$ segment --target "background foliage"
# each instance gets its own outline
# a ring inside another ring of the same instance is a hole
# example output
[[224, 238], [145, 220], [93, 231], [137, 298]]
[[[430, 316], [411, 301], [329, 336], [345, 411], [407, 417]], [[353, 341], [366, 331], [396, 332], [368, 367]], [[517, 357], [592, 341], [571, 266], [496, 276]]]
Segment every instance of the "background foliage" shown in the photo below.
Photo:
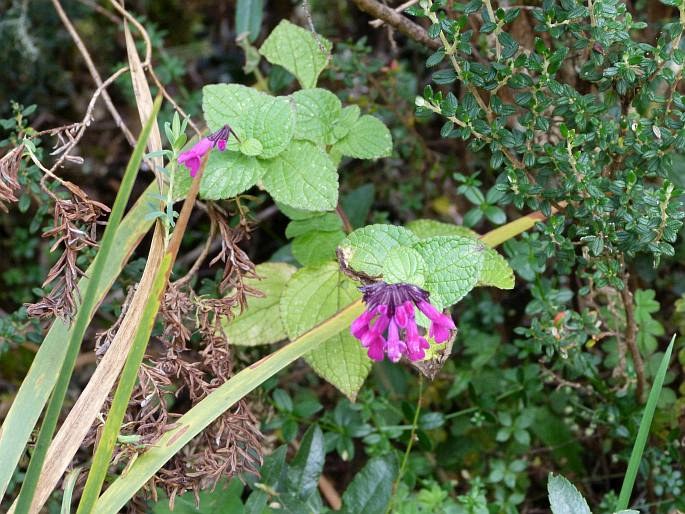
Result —
[[[535, 229], [505, 243], [502, 251], [516, 276], [494, 274], [490, 284], [512, 291], [478, 286], [452, 310], [459, 329], [450, 357], [433, 382], [419, 377], [414, 368], [384, 362], [372, 366], [352, 338], [342, 333], [327, 345], [338, 350], [313, 354], [262, 385], [248, 400], [266, 438], [261, 477], [246, 473], [245, 482], [223, 479], [214, 491], [199, 491], [200, 509], [190, 493], [177, 497], [175, 512], [265, 512], [275, 502], [290, 512], [324, 511], [342, 497], [343, 512], [535, 513], [549, 511], [548, 473], [562, 474], [575, 484], [595, 513], [613, 513], [646, 398], [671, 335], [685, 327], [685, 247], [682, 236], [685, 102], [679, 85], [685, 55], [681, 48], [683, 2], [558, 1], [525, 2], [417, 2], [408, 13], [434, 42], [430, 48], [386, 27], [373, 28], [352, 2], [126, 2], [151, 34], [156, 73], [175, 99], [197, 122], [203, 115], [212, 131], [226, 118], [243, 137], [232, 152], [212, 154], [199, 195], [226, 210], [233, 228], [248, 220], [259, 224], [240, 245], [266, 280], [246, 279], [247, 286], [275, 294], [249, 300], [248, 315], [227, 325], [236, 367], [250, 364], [269, 352], [268, 346], [300, 334], [327, 314], [309, 312], [298, 284], [345, 291], [328, 313], [357, 298], [354, 286], [333, 263], [336, 246], [355, 248], [355, 240], [385, 223], [407, 226], [405, 247], [416, 251], [428, 245], [418, 239], [447, 236], [471, 245], [475, 236], [536, 210], [543, 213]], [[0, 84], [1, 147], [12, 147], [21, 135], [80, 119], [94, 85], [49, 1], [5, 0], [2, 6], [0, 63], [8, 78]], [[42, 283], [56, 258], [42, 232], [53, 224], [48, 193], [40, 188], [41, 171], [30, 163], [20, 170], [21, 195], [8, 214], [1, 213], [0, 416], [5, 414], [43, 336], [43, 324], [28, 316], [24, 303], [36, 302], [52, 289]], [[677, 360], [668, 370], [631, 505], [643, 512], [683, 511], [682, 443], [685, 353], [676, 341]], [[65, 166], [63, 174], [104, 204], [111, 205], [130, 149], [103, 108], [79, 148], [84, 164]], [[64, 5], [104, 74], [126, 60], [121, 29], [107, 18], [115, 13], [84, 1]], [[103, 332], [118, 318], [123, 299], [143, 268], [144, 245], [130, 261], [95, 320]], [[196, 260], [211, 227], [201, 210], [193, 215], [174, 274], [182, 277]], [[197, 293], [218, 298], [222, 275], [204, 264], [192, 279]], [[120, 79], [110, 93], [126, 119], [137, 120], [130, 81]], [[96, 361], [94, 332], [77, 365], [76, 395]], [[321, 173], [313, 190], [289, 190], [295, 183], [277, 179], [290, 171]], [[170, 476], [157, 502], [137, 499], [136, 507], [167, 513], [166, 491], [185, 491]], [[303, 54], [281, 53], [278, 36], [302, 40]], [[312, 115], [304, 124], [288, 109], [287, 94]], [[170, 407], [180, 413], [196, 400], [181, 395]], [[430, 283], [420, 265], [398, 268]], [[165, 334], [160, 324], [152, 353], [162, 353]], [[53, 141], [38, 139], [35, 154], [46, 156]], [[124, 456], [146, 441], [121, 440]], [[190, 185], [182, 173], [175, 184], [180, 198]], [[87, 248], [77, 257], [82, 270], [95, 253]], [[448, 291], [445, 307], [463, 296], [462, 291]], [[373, 259], [396, 273], [383, 252]], [[190, 339], [188, 355], [201, 351], [198, 339]], [[10, 490], [16, 495], [23, 473], [17, 472]], [[171, 121], [173, 112], [168, 103], [160, 121]], [[55, 493], [49, 508], [58, 508], [61, 493]], [[331, 213], [339, 201], [346, 218]], [[549, 487], [568, 488], [559, 477]]]

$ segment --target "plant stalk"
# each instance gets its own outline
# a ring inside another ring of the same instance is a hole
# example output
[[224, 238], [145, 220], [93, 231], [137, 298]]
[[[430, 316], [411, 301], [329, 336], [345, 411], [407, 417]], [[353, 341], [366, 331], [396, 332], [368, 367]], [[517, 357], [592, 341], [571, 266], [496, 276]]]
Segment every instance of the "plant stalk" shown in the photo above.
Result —
[[155, 101], [152, 114], [143, 128], [125, 172], [118, 192], [94, 262], [92, 275], [85, 292], [75, 320], [74, 327], [68, 342], [66, 355], [61, 367], [58, 379], [48, 404], [46, 412], [17, 502], [16, 514], [28, 514], [31, 506], [39, 478], [51, 440], [52, 440], [83, 338], [90, 320], [89, 314], [91, 305], [95, 302], [98, 284], [101, 278], [108, 255], [112, 249], [115, 233], [123, 217], [127, 202], [130, 196], [152, 127], [161, 103], [161, 97]]

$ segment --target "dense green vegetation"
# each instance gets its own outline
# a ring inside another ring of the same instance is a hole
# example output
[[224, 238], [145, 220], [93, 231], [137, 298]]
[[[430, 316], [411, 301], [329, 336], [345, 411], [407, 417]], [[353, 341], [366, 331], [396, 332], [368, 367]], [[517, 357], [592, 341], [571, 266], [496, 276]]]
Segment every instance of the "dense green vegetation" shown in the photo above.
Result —
[[117, 3], [0, 0], [0, 216], [0, 510], [63, 512], [293, 512], [497, 514], [502, 513], [672, 513], [685, 510], [683, 468], [685, 281], [685, 88], [685, 1], [545, 0], [527, 2], [420, 0], [393, 12], [401, 2], [237, 0], [223, 3], [158, 1]]

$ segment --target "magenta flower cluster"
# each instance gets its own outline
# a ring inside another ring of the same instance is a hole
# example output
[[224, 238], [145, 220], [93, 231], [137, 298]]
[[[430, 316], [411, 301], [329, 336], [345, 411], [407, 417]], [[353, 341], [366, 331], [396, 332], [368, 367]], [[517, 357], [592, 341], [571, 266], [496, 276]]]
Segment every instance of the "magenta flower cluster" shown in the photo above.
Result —
[[191, 177], [195, 177], [201, 165], [203, 157], [214, 147], [223, 152], [226, 148], [227, 142], [232, 130], [228, 125], [224, 125], [221, 129], [201, 139], [192, 147], [188, 150], [181, 153], [178, 158], [178, 163], [184, 165], [189, 169]]
[[374, 361], [383, 361], [385, 354], [393, 362], [398, 362], [403, 355], [413, 361], [422, 360], [429, 345], [425, 337], [421, 336], [415, 320], [415, 307], [428, 317], [431, 323], [427, 334], [438, 343], [444, 343], [449, 339], [451, 331], [456, 328], [451, 318], [441, 312], [430, 303], [428, 292], [414, 285], [408, 284], [388, 284], [384, 282], [378, 282], [360, 287], [367, 309], [351, 324], [351, 334], [361, 341], [362, 346], [368, 349], [368, 356]]

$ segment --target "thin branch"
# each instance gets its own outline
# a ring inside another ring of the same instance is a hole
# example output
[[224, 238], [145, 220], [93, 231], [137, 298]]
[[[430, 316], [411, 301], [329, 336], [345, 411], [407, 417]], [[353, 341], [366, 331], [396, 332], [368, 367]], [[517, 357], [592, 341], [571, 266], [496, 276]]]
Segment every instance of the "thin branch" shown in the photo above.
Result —
[[347, 215], [339, 203], [336, 208], [336, 212], [340, 218], [342, 222], [344, 231], [348, 234], [352, 232], [353, 228], [349, 219]]
[[[409, 7], [416, 4], [420, 0], [409, 0], [398, 6], [394, 8], [394, 12], [400, 13]], [[385, 22], [381, 19], [375, 19], [377, 20], [369, 21], [369, 25], [375, 28], [381, 27]]]
[[147, 71], [164, 97], [174, 108], [183, 118], [185, 118], [198, 137], [201, 137], [202, 133], [200, 130], [192, 120], [190, 116], [180, 107], [174, 99], [168, 92], [157, 76], [152, 66], [149, 66]]
[[69, 153], [79, 142], [92, 120], [92, 115], [97, 99], [105, 92], [106, 88], [110, 85], [120, 76], [129, 70], [128, 66], [124, 66], [115, 72], [98, 87], [91, 98], [84, 117], [80, 125], [80, 129], [74, 138], [68, 144], [65, 148], [60, 157], [49, 170], [53, 173], [64, 161], [68, 157]]
[[622, 273], [623, 287], [620, 293], [623, 301], [626, 318], [626, 325], [625, 340], [632, 357], [637, 377], [636, 396], [640, 403], [644, 403], [644, 394], [646, 383], [644, 367], [644, 363], [636, 341], [637, 328], [634, 311], [633, 296], [628, 280], [629, 275], [625, 268], [625, 263], [622, 261]]
[[[502, 52], [501, 44], [498, 37], [500, 29], [499, 25], [494, 32], [494, 37], [496, 45], [496, 57], [498, 61], [501, 57], [501, 50]], [[497, 24], [497, 22], [492, 5], [490, 0], [484, 0], [484, 3], [489, 16], [492, 23]]]
[[426, 46], [435, 50], [439, 49], [442, 45], [439, 41], [430, 38], [425, 30], [420, 26], [394, 10], [382, 4], [375, 0], [353, 0], [357, 7], [361, 10], [386, 23], [408, 37]]
[[336, 511], [340, 510], [342, 506], [342, 501], [340, 495], [336, 489], [332, 481], [325, 475], [321, 475], [319, 482], [319, 488], [322, 494], [333, 510]]
[[82, 4], [89, 7], [100, 14], [104, 16], [117, 25], [121, 24], [121, 19], [114, 14], [98, 4], [93, 0], [77, 0]]
[[[102, 87], [103, 83], [102, 79], [88, 51], [79, 35], [58, 0], [52, 0], [54, 7], [85, 61], [89, 71], [98, 88]], [[136, 139], [126, 125], [113, 103], [111, 98], [107, 92], [103, 89], [102, 96], [106, 105], [117, 126], [121, 129], [130, 145], [135, 147]]]
[[117, 11], [121, 14], [131, 23], [135, 26], [145, 41], [145, 59], [141, 64], [144, 69], [150, 66], [152, 50], [152, 44], [149, 35], [143, 25], [120, 4], [115, 0], [110, 0], [110, 2]]
[[210, 215], [210, 232], [203, 247], [199, 255], [186, 275], [171, 284], [175, 287], [181, 287], [190, 281], [198, 271], [210, 253], [217, 230], [216, 223]]
[[585, 394], [590, 395], [594, 395], [595, 391], [591, 387], [585, 386], [577, 382], [571, 381], [564, 378], [550, 369], [544, 366], [541, 361], [540, 367], [544, 375], [548, 377], [557, 384], [557, 389], [564, 387], [569, 387]]

